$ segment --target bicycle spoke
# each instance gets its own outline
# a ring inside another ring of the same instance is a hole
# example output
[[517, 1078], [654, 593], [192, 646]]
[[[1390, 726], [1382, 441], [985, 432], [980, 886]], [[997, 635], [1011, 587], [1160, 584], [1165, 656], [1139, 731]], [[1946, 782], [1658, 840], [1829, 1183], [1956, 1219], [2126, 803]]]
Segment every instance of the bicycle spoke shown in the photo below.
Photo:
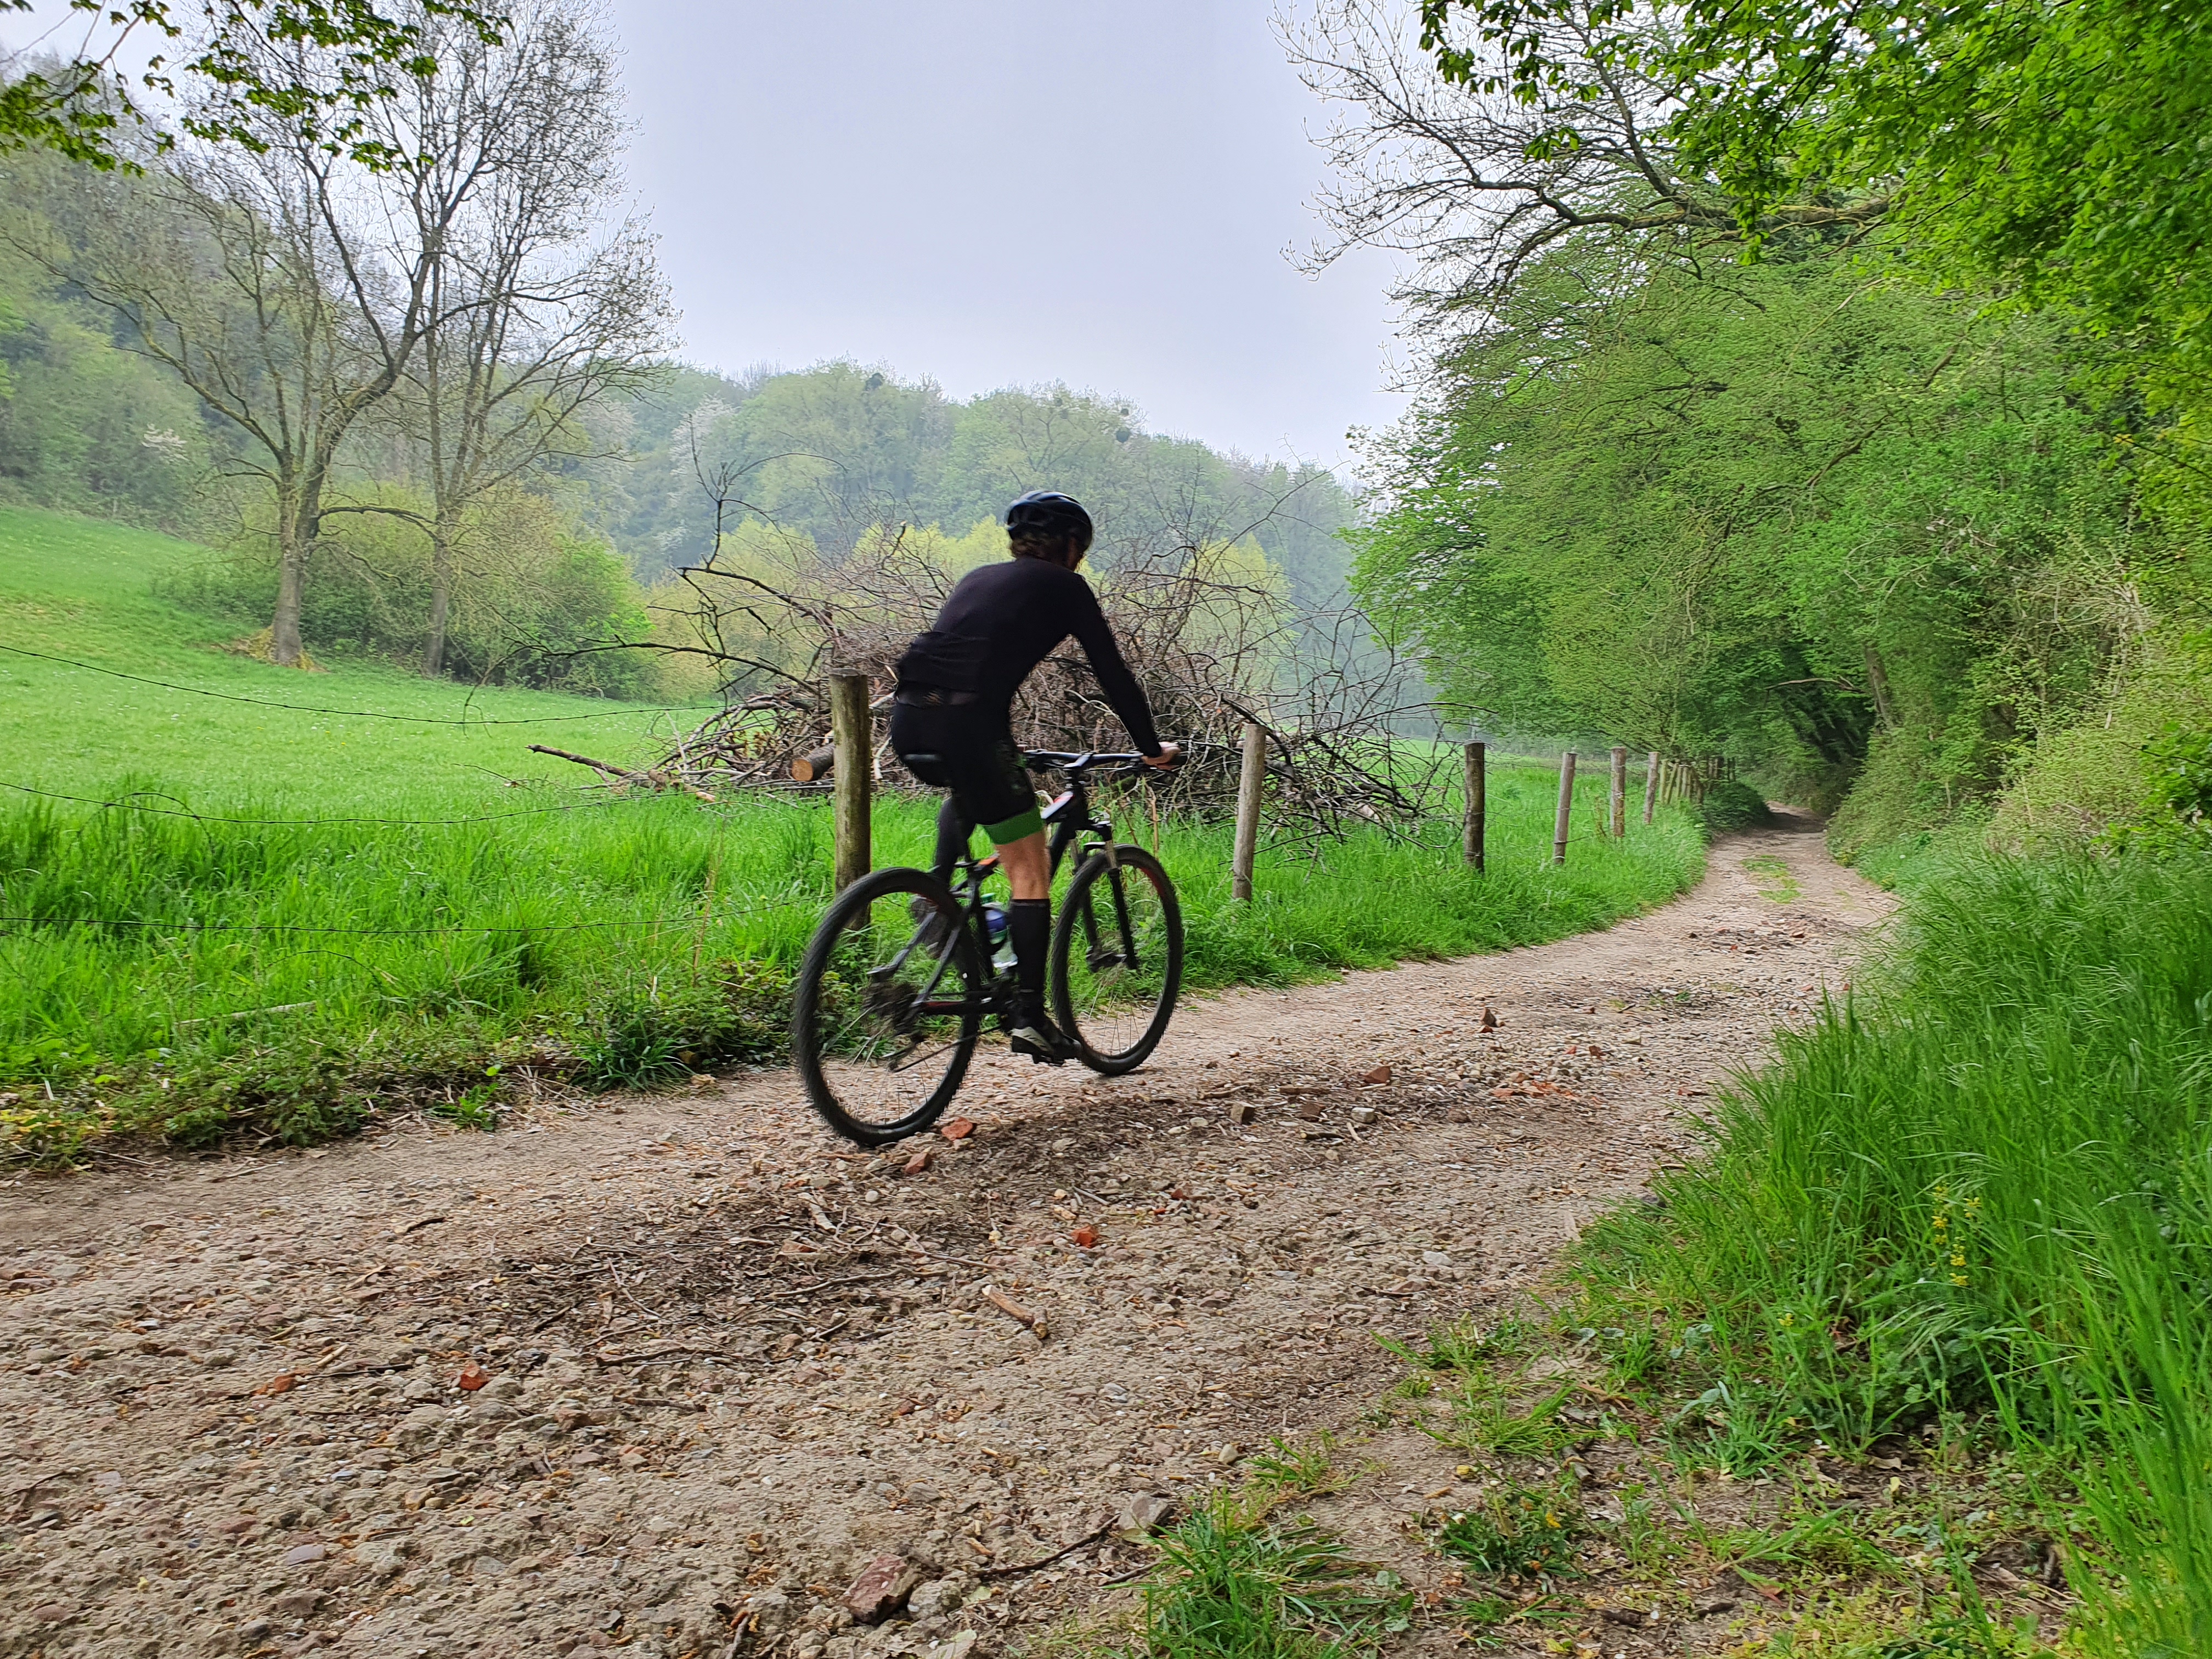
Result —
[[890, 871], [868, 877], [869, 889], [848, 890], [810, 946], [797, 1040], [801, 1068], [815, 1105], [845, 1133], [866, 1142], [902, 1131], [900, 1126], [928, 1121], [949, 1097], [966, 1065], [980, 1016], [972, 948], [945, 890], [921, 872]]
[[1180, 975], [1180, 921], [1165, 875], [1149, 858], [1140, 861], [1133, 850], [1110, 863], [1102, 859], [1085, 863], [1071, 888], [1055, 956], [1056, 989], [1069, 1023], [1084, 1047], [1086, 1063], [1105, 1069], [1134, 1065], [1156, 1044], [1172, 1005]]

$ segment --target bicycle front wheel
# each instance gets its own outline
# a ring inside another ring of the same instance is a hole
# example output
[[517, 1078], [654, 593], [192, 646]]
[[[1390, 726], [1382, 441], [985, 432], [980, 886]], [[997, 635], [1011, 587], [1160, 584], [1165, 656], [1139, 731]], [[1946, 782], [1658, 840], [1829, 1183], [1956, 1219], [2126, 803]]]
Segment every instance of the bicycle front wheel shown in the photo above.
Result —
[[1180, 988], [1184, 940], [1179, 904], [1172, 883], [1158, 861], [1141, 848], [1122, 846], [1094, 853], [1078, 867], [1061, 905], [1051, 945], [1050, 981], [1055, 1012], [1061, 1028], [1074, 1042], [1083, 1063], [1101, 1074], [1117, 1075], [1133, 1070], [1151, 1054], [1165, 1032]]
[[876, 1147], [928, 1127], [945, 1109], [963, 1079], [981, 1025], [984, 993], [980, 956], [957, 902], [945, 884], [920, 869], [887, 869], [872, 872], [839, 894], [819, 925], [803, 960], [793, 1004], [793, 1057], [811, 1105], [836, 1132], [861, 1146]]

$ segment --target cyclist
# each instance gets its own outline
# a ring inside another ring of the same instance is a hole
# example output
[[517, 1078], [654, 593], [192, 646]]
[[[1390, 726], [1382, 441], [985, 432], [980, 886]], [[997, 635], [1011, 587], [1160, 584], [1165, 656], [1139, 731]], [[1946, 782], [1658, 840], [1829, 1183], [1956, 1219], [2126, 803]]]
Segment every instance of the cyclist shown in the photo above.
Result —
[[1050, 924], [1050, 860], [1034, 790], [1011, 731], [1012, 702], [1022, 683], [1048, 654], [1071, 635], [1082, 645], [1108, 701], [1150, 765], [1174, 765], [1180, 748], [1159, 741], [1144, 693], [1127, 665], [1093, 592], [1077, 569], [1094, 539], [1092, 520], [1080, 504], [1064, 494], [1038, 489], [1019, 497], [1006, 512], [1011, 559], [972, 571], [957, 583], [932, 627], [916, 638], [895, 666], [897, 684], [890, 729], [892, 747], [915, 777], [951, 792], [939, 817], [935, 873], [948, 880], [974, 827], [981, 826], [997, 850], [1012, 889], [1009, 932], [1017, 962], [1018, 1003], [1008, 1027], [1015, 1051], [1056, 1066], [1075, 1052], [1045, 1012], [1044, 992]]

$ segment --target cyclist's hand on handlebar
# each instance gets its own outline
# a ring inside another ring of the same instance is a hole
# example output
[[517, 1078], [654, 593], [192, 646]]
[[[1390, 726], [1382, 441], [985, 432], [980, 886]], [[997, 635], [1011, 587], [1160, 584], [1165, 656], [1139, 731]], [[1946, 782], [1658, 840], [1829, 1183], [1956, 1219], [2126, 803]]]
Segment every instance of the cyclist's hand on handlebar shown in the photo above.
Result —
[[1145, 764], [1157, 769], [1168, 769], [1180, 764], [1182, 757], [1182, 745], [1175, 743], [1163, 743], [1159, 755], [1144, 757]]

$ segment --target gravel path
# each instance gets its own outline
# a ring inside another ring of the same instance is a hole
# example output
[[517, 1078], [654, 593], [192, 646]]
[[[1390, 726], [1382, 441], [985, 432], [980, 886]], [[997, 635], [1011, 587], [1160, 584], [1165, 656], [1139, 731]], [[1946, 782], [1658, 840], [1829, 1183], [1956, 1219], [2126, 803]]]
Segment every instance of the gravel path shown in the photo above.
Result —
[[[1812, 1009], [1889, 902], [1827, 860], [1809, 820], [1718, 846], [1702, 887], [1651, 916], [1549, 946], [1212, 1000], [1185, 1009], [1153, 1066], [1116, 1082], [986, 1056], [961, 1103], [975, 1132], [931, 1141], [928, 1168], [854, 1152], [819, 1129], [783, 1072], [700, 1082], [684, 1094], [541, 1112], [523, 1128], [487, 1137], [414, 1125], [371, 1143], [0, 1183], [9, 1295], [0, 1328], [0, 1411], [10, 1425], [0, 1556], [0, 1655], [553, 1655], [618, 1647], [635, 1659], [775, 1651], [799, 1659], [956, 1658], [1090, 1606], [1146, 1558], [1109, 1527], [1139, 1494], [1186, 1494], [1279, 1435], [1350, 1420], [1388, 1375], [1371, 1333], [1406, 1333], [1528, 1284], [1578, 1227], [1684, 1152], [1686, 1127], [1718, 1079], [1765, 1054], [1771, 1029]], [[863, 1565], [896, 1548], [923, 1572], [908, 1620], [855, 1628], [842, 1599]]]

